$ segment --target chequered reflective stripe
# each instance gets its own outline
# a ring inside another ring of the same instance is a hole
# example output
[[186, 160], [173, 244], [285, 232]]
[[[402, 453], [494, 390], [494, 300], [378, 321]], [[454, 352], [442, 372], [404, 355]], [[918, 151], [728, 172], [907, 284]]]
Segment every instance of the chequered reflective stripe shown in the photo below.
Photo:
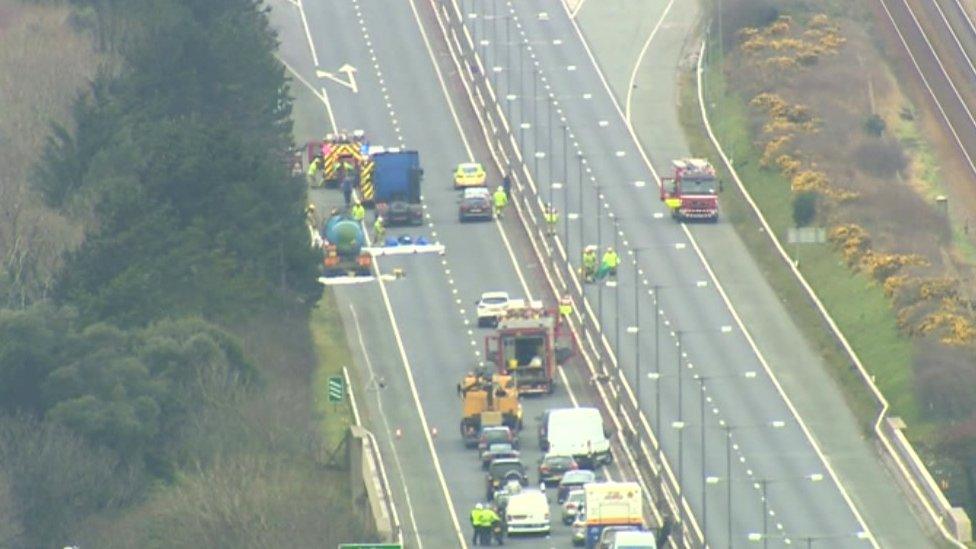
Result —
[[323, 164], [324, 179], [334, 179], [336, 169], [338, 161], [338, 156], [334, 147], [326, 158], [325, 158]]
[[344, 143], [342, 144], [334, 145], [327, 156], [324, 161], [324, 167], [325, 179], [329, 180], [336, 179], [336, 172], [341, 158], [350, 156], [355, 158], [357, 162], [361, 162], [363, 158], [358, 144], [352, 143]]
[[374, 168], [374, 162], [368, 160], [363, 166], [360, 176], [360, 190], [363, 202], [372, 202], [374, 198], [374, 187], [372, 179]]

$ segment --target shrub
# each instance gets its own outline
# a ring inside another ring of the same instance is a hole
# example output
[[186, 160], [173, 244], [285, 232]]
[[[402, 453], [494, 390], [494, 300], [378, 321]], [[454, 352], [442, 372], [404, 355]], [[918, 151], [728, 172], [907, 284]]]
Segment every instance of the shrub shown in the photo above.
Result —
[[793, 219], [796, 226], [801, 227], [807, 226], [813, 221], [816, 216], [818, 197], [818, 193], [811, 191], [806, 191], [795, 194], [793, 198]]
[[723, 47], [729, 48], [735, 45], [735, 38], [738, 31], [746, 28], [765, 27], [777, 19], [780, 14], [777, 2], [770, 0], [724, 0], [721, 16], [721, 20], [723, 35]]
[[876, 114], [871, 114], [864, 120], [863, 127], [865, 132], [872, 136], [879, 137], [884, 134], [886, 127], [886, 123], [883, 118]]

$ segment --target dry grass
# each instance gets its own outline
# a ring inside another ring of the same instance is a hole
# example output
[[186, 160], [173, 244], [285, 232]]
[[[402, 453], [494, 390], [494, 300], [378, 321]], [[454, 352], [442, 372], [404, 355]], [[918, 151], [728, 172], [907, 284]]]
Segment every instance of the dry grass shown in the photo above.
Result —
[[[950, 271], [945, 223], [915, 189], [923, 188], [928, 173], [919, 170], [919, 159], [909, 161], [902, 143], [893, 137], [874, 137], [863, 128], [869, 115], [878, 114], [889, 128], [896, 124], [901, 114], [890, 106], [904, 103], [889, 75], [870, 58], [874, 53], [866, 33], [856, 25], [818, 13], [799, 21], [785, 15], [766, 26], [739, 30], [740, 45], [732, 60], [737, 69], [730, 79], [750, 97], [752, 131], [763, 150], [759, 163], [768, 170], [778, 169], [789, 181], [792, 192], [815, 191], [828, 198], [820, 221], [833, 227], [832, 238], [848, 265], [876, 281], [894, 298], [900, 326], [908, 335], [933, 338], [944, 345], [969, 346], [976, 343], [976, 322], [969, 303], [959, 298], [938, 301], [913, 293], [906, 297], [903, 289]], [[915, 367], [924, 368], [928, 361], [921, 357]], [[841, 151], [836, 144], [842, 142], [848, 145]], [[922, 223], [904, 223], [910, 218]]]
[[[780, 19], [767, 26], [738, 33], [745, 50], [728, 49], [722, 75], [710, 75], [713, 121], [754, 196], [778, 234], [791, 224], [788, 215], [790, 189], [813, 188], [824, 194], [815, 224], [831, 229], [831, 249], [810, 248], [800, 266], [892, 403], [894, 412], [910, 421], [915, 441], [928, 457], [951, 455], [941, 466], [957, 469], [972, 461], [976, 446], [976, 402], [971, 397], [976, 378], [976, 267], [965, 261], [974, 251], [958, 244], [968, 240], [962, 229], [950, 228], [944, 215], [933, 206], [933, 197], [944, 192], [943, 170], [923, 135], [924, 119], [918, 119], [878, 49], [876, 39], [869, 35], [854, 7], [836, 10], [825, 20], [804, 9], [826, 9], [802, 0], [781, 3], [783, 10], [794, 8], [793, 19]], [[830, 39], [837, 52], [818, 56], [813, 64], [800, 63], [798, 55], [806, 42], [825, 35], [810, 32], [812, 27], [831, 28], [841, 40]], [[865, 130], [870, 114], [880, 115], [887, 127], [880, 137]], [[964, 489], [951, 494], [956, 501], [972, 502], [975, 498]], [[796, 63], [784, 63], [782, 57], [791, 57]], [[953, 428], [961, 422], [974, 428]], [[815, 120], [817, 124], [804, 126], [804, 120]]]
[[[70, 222], [41, 206], [29, 188], [28, 179], [32, 167], [40, 158], [52, 122], [68, 123], [71, 102], [95, 73], [102, 59], [94, 52], [90, 38], [75, 31], [69, 23], [70, 8], [60, 6], [24, 4], [16, 0], [0, 0], [0, 262], [0, 291], [7, 292], [0, 299], [14, 305], [43, 296], [59, 266], [61, 252], [80, 243], [79, 229]], [[3, 288], [4, 277], [14, 289]]]

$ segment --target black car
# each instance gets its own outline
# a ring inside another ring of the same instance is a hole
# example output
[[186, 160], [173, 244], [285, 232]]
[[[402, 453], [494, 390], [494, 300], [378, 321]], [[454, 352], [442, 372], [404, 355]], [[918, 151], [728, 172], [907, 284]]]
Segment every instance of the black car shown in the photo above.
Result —
[[508, 426], [492, 426], [490, 427], [483, 427], [478, 440], [478, 446], [479, 456], [488, 449], [491, 444], [502, 443], [510, 443], [514, 448], [518, 449], [518, 438]]
[[489, 445], [488, 449], [481, 453], [482, 468], [487, 469], [492, 461], [499, 459], [517, 459], [519, 456], [519, 452], [509, 443], [494, 443]]
[[504, 458], [502, 459], [496, 459], [489, 465], [486, 477], [486, 499], [489, 500], [493, 499], [495, 491], [503, 488], [508, 481], [516, 480], [523, 486], [527, 486], [528, 480], [524, 466], [518, 459], [510, 458]]
[[547, 454], [540, 460], [538, 468], [540, 482], [548, 484], [559, 482], [567, 471], [579, 469], [578, 465], [573, 457], [568, 455]]
[[570, 491], [574, 489], [580, 489], [586, 484], [598, 481], [596, 475], [593, 471], [582, 469], [584, 470], [572, 470], [565, 473], [558, 486], [557, 497], [557, 502], [560, 504], [564, 503]]
[[472, 188], [465, 190], [459, 205], [459, 221], [462, 222], [475, 219], [488, 220], [493, 220], [493, 210], [490, 196], [486, 188]]

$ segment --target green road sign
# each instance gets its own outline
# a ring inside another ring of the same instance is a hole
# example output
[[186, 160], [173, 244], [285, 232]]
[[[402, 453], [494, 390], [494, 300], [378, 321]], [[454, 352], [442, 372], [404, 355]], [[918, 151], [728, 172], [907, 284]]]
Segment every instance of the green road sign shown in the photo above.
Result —
[[340, 544], [337, 549], [402, 549], [402, 544], [374, 544], [370, 543], [364, 544], [357, 544]]
[[[340, 376], [331, 376], [328, 380], [328, 396], [329, 402], [341, 402], [343, 398], [344, 388], [344, 379]], [[352, 547], [368, 547], [366, 546], [349, 546]]]

